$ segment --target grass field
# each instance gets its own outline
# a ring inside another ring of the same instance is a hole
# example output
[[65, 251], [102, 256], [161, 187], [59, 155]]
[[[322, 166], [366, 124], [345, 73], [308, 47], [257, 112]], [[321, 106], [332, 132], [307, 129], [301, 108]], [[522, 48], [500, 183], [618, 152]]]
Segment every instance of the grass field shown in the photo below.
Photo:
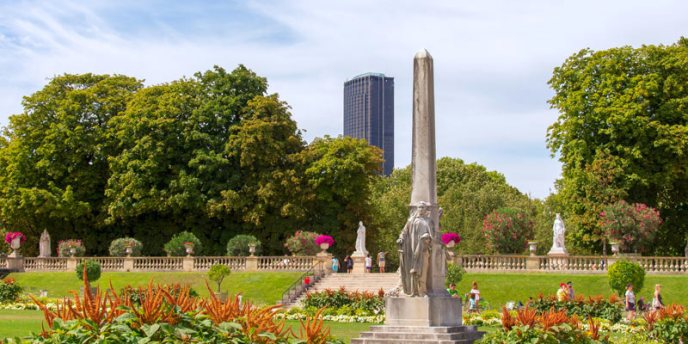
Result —
[[[560, 283], [569, 281], [573, 282], [575, 292], [579, 295], [601, 295], [610, 296], [611, 292], [606, 275], [558, 274], [536, 274], [532, 273], [524, 274], [503, 273], [499, 274], [487, 273], [471, 273], [465, 275], [457, 287], [461, 294], [466, 293], [471, 289], [471, 282], [476, 281], [479, 287], [481, 298], [488, 302], [492, 308], [497, 308], [509, 301], [521, 301], [525, 303], [531, 295], [534, 299], [541, 293], [545, 295], [554, 295]], [[647, 300], [651, 300], [655, 283], [663, 284], [662, 293], [665, 304], [674, 303], [688, 305], [688, 288], [684, 287], [688, 284], [688, 275], [646, 275], [644, 286], [640, 293], [636, 292], [637, 297], [643, 296]]]
[[[224, 280], [222, 286], [223, 291], [227, 291], [231, 294], [241, 293], [247, 299], [257, 304], [267, 305], [276, 303], [281, 297], [282, 293], [302, 275], [298, 272], [234, 272]], [[99, 280], [92, 284], [106, 289], [111, 281], [114, 288], [118, 290], [128, 285], [135, 286], [146, 286], [151, 279], [157, 284], [170, 284], [175, 283], [188, 284], [202, 296], [207, 296], [209, 293], [205, 285], [207, 274], [198, 272], [163, 272], [147, 273], [125, 272], [104, 272]], [[74, 272], [53, 272], [51, 273], [13, 273], [8, 276], [14, 278], [24, 288], [26, 292], [38, 295], [41, 289], [48, 290], [48, 297], [61, 297], [69, 295], [70, 290], [78, 290], [84, 283], [77, 279]], [[210, 286], [216, 289], [216, 285], [211, 282]]]

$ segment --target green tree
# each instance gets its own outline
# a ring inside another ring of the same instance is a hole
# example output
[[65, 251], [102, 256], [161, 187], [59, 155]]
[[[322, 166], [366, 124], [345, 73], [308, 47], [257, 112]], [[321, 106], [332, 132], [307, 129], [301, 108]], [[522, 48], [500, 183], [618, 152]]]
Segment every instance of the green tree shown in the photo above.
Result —
[[104, 225], [105, 215], [103, 211], [105, 204], [104, 190], [109, 173], [107, 157], [116, 153], [117, 148], [107, 137], [111, 119], [123, 112], [129, 99], [142, 87], [141, 81], [127, 76], [86, 74], [78, 75], [65, 74], [51, 79], [46, 86], [23, 100], [24, 111], [20, 114], [11, 116], [9, 126], [3, 130], [3, 138], [0, 143], [0, 217], [5, 219], [8, 228], [18, 228], [25, 232], [34, 243], [26, 244], [30, 251], [43, 228], [50, 228], [54, 239], [63, 239], [69, 237], [83, 237], [90, 247], [107, 246], [107, 241], [102, 242], [98, 234], [109, 231]]
[[688, 39], [682, 37], [676, 44], [665, 46], [646, 45], [638, 48], [624, 47], [598, 51], [584, 49], [568, 58], [562, 66], [555, 68], [553, 76], [549, 83], [555, 93], [549, 104], [560, 112], [558, 119], [548, 130], [548, 146], [553, 154], [559, 154], [563, 169], [560, 191], [567, 211], [570, 215], [569, 228], [576, 239], [573, 243], [583, 249], [596, 250], [601, 244], [600, 228], [595, 219], [602, 206], [623, 199], [633, 203], [644, 203], [659, 209], [666, 219], [666, 226], [659, 232], [654, 253], [661, 254], [682, 252], [688, 227], [687, 197], [688, 192], [688, 119], [685, 115], [688, 98]]

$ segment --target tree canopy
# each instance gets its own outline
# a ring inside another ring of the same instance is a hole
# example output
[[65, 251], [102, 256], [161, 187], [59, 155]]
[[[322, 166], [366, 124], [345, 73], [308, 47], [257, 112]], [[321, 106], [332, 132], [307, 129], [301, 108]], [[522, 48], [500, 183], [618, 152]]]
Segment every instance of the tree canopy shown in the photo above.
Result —
[[688, 228], [688, 116], [688, 39], [682, 37], [677, 43], [666, 46], [647, 45], [637, 48], [627, 46], [599, 51], [584, 49], [568, 58], [562, 66], [556, 68], [549, 83], [555, 92], [549, 104], [560, 113], [557, 121], [548, 128], [547, 142], [552, 154], [558, 154], [563, 165], [562, 179], [559, 183], [559, 192], [570, 220], [568, 224], [578, 248], [590, 250], [598, 248], [603, 238], [599, 225], [599, 214], [604, 206], [623, 199], [631, 203], [643, 203], [658, 209], [666, 221], [656, 238], [655, 252], [659, 254], [675, 254], [682, 251]]

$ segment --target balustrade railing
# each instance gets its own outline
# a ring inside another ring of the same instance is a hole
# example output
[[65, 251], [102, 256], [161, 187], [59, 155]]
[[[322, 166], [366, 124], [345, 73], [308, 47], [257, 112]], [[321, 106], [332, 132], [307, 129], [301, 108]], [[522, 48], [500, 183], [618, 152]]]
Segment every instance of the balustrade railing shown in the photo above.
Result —
[[68, 258], [58, 257], [50, 257], [44, 258], [38, 257], [34, 258], [32, 257], [24, 258], [24, 271], [66, 271], [67, 269]]
[[688, 272], [688, 258], [684, 257], [649, 257], [636, 256], [632, 257], [627, 257], [628, 260], [636, 262], [644, 268], [646, 272], [657, 273], [684, 273]]
[[526, 264], [527, 256], [519, 256], [503, 255], [499, 256], [493, 255], [462, 255], [456, 257], [457, 263], [463, 266], [468, 271], [523, 271], [527, 268]]
[[209, 270], [212, 265], [218, 264], [222, 264], [227, 266], [233, 271], [241, 271], [246, 270], [246, 257], [195, 257], [193, 267], [195, 271], [204, 271]]
[[84, 257], [79, 260], [84, 260], [88, 259], [97, 261], [101, 266], [102, 271], [124, 271], [124, 263], [125, 257]]
[[7, 268], [7, 262], [5, 258], [4, 257], [0, 257], [0, 269], [4, 269]]
[[538, 257], [539, 262], [538, 269], [542, 271], [555, 271], [578, 272], [595, 272], [606, 271], [607, 263], [606, 257], [598, 256], [560, 256], [562, 257], [553, 256], [551, 257]]
[[133, 260], [133, 270], [138, 271], [183, 271], [183, 257], [134, 257]]
[[308, 256], [266, 256], [264, 257], [258, 257], [258, 270], [269, 271], [307, 271], [313, 267], [316, 262], [317, 258]]

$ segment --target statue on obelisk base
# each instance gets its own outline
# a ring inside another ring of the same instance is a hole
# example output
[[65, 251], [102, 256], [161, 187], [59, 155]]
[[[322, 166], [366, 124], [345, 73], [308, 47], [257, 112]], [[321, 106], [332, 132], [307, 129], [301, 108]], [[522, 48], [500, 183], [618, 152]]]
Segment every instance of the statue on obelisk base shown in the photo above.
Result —
[[[483, 333], [477, 331], [472, 327], [462, 326], [461, 303], [460, 298], [452, 298], [446, 290], [445, 281], [447, 258], [446, 248], [440, 240], [439, 221], [440, 209], [437, 203], [436, 176], [435, 127], [433, 66], [433, 60], [428, 51], [424, 50], [417, 53], [414, 60], [412, 169], [412, 188], [410, 204], [410, 216], [397, 241], [400, 261], [400, 284], [403, 289], [398, 297], [390, 296], [385, 299], [385, 325], [371, 327], [370, 332], [360, 338], [351, 339], [351, 344], [361, 344], [386, 342], [393, 343], [470, 343], [481, 338]], [[440, 340], [439, 333], [446, 337]]]
[[360, 220], [359, 222], [359, 226], [357, 230], [357, 236], [355, 244], [355, 251], [351, 254], [351, 258], [354, 264], [352, 271], [353, 274], [359, 274], [366, 273], [365, 262], [366, 256], [369, 254], [365, 247], [366, 228]]
[[44, 230], [40, 237], [39, 246], [39, 257], [44, 258], [51, 257], [51, 239], [49, 233], [45, 230]]

